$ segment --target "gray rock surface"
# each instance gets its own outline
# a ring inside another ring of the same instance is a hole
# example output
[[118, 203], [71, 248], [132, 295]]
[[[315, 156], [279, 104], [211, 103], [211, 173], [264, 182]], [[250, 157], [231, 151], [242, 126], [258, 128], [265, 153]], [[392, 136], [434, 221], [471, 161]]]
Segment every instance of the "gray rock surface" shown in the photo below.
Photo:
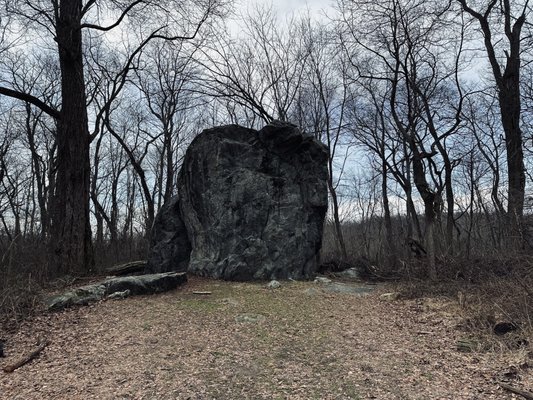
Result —
[[174, 196], [167, 204], [163, 205], [155, 218], [151, 236], [151, 243], [144, 272], [148, 274], [168, 272], [171, 271], [183, 272], [187, 271], [191, 249], [191, 245], [179, 210], [179, 201], [178, 196]]
[[356, 268], [349, 268], [345, 270], [335, 273], [335, 276], [341, 278], [352, 280], [357, 280], [361, 279], [360, 273], [358, 269]]
[[[323, 223], [327, 208], [327, 149], [312, 137], [303, 135], [296, 126], [283, 123], [273, 123], [258, 131], [233, 125], [206, 130], [194, 139], [186, 153], [178, 180], [179, 206], [171, 205], [156, 218], [165, 224], [163, 213], [172, 213], [172, 220], [182, 218], [183, 227], [176, 221], [163, 237], [171, 243], [191, 241], [190, 255], [186, 253], [187, 247], [182, 245], [183, 252], [172, 251], [172, 263], [166, 263], [166, 268], [180, 268], [188, 262], [188, 271], [198, 275], [231, 280], [311, 279], [316, 271], [319, 251], [321, 246]], [[161, 241], [155, 231], [151, 255], [161, 246]], [[160, 261], [148, 261], [152, 272]]]
[[259, 314], [248, 313], [244, 313], [246, 314], [241, 314], [236, 316], [235, 318], [236, 322], [243, 323], [258, 323], [263, 321], [267, 318], [263, 315]]
[[86, 305], [92, 302], [99, 301], [107, 296], [114, 297], [120, 297], [118, 294], [114, 296], [115, 293], [134, 295], [150, 294], [162, 292], [174, 289], [178, 286], [187, 282], [187, 274], [171, 272], [169, 273], [155, 274], [136, 276], [119, 277], [111, 278], [96, 284], [84, 286], [50, 298], [47, 301], [48, 310], [55, 311], [77, 305]]

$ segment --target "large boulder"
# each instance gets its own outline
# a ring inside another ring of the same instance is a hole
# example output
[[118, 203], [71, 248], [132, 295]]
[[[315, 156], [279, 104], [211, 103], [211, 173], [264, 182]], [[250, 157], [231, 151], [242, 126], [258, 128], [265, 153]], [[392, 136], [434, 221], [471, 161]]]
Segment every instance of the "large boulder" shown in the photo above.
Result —
[[[187, 151], [178, 179], [178, 211], [171, 218], [182, 218], [184, 229], [175, 232], [176, 239], [182, 242], [191, 241], [191, 254], [177, 256], [171, 264], [177, 266], [188, 262], [188, 271], [194, 274], [232, 280], [311, 279], [316, 271], [325, 215], [327, 210], [327, 148], [312, 137], [303, 135], [296, 126], [279, 122], [268, 125], [259, 131], [234, 125], [224, 126], [206, 130], [194, 139]], [[167, 213], [177, 207], [170, 207], [162, 211]], [[159, 243], [152, 243], [152, 253]]]

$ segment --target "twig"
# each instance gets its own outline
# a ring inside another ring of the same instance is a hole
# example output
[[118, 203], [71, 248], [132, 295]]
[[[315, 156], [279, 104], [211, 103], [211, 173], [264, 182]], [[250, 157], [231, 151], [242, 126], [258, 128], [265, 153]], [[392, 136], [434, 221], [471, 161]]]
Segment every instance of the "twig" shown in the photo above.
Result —
[[500, 383], [500, 385], [503, 389], [519, 395], [529, 400], [533, 400], [533, 393], [531, 392], [519, 389], [512, 386], [504, 383]]
[[32, 352], [27, 354], [15, 363], [4, 367], [3, 372], [10, 373], [21, 367], [29, 362], [38, 356], [44, 349], [49, 343], [46, 339], [43, 341], [39, 341], [38, 347]]
[[209, 291], [193, 291], [193, 294], [198, 295], [210, 295], [213, 293]]

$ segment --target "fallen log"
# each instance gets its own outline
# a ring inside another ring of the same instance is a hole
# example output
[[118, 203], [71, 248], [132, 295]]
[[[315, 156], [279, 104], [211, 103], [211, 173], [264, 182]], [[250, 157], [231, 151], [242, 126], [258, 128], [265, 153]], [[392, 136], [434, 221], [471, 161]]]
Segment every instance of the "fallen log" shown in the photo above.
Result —
[[5, 366], [2, 370], [7, 373], [12, 373], [17, 369], [21, 367], [37, 357], [44, 349], [49, 343], [47, 339], [40, 341], [37, 348], [31, 352], [25, 355], [20, 359], [16, 362], [10, 365]]
[[134, 261], [122, 264], [115, 265], [106, 269], [106, 272], [110, 275], [116, 276], [135, 275], [140, 275], [144, 274], [144, 270], [147, 263], [144, 259], [139, 261]]
[[504, 383], [500, 383], [500, 387], [504, 388], [503, 389], [513, 393], [521, 396], [528, 400], [533, 400], [533, 393], [528, 391], [522, 390], [512, 386]]

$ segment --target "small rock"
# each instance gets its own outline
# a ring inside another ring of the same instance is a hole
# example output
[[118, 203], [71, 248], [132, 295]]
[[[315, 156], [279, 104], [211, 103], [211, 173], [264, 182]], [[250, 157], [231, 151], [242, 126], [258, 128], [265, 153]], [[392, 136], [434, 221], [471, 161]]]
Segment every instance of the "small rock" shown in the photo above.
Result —
[[109, 299], [123, 299], [131, 295], [131, 291], [128, 289], [123, 291], [118, 291], [111, 294], [106, 297]]
[[394, 301], [398, 300], [399, 296], [399, 293], [397, 292], [392, 292], [388, 293], [385, 293], [379, 296], [380, 300], [385, 301]]
[[265, 316], [259, 314], [245, 313], [247, 314], [242, 314], [235, 317], [236, 322], [243, 323], [256, 323], [265, 320]]
[[276, 280], [271, 280], [267, 286], [270, 289], [277, 289], [281, 287], [281, 283], [280, 282]]
[[319, 276], [315, 278], [314, 283], [323, 283], [325, 284], [333, 282], [329, 279], [325, 277], [324, 277]]

